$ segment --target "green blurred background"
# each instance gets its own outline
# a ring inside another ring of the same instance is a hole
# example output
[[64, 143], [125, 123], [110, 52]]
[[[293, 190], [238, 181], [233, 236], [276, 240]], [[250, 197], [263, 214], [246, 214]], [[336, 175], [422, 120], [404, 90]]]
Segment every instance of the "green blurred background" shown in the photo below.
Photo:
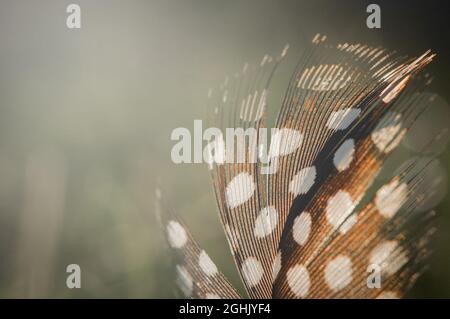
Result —
[[[245, 62], [257, 63], [265, 53], [278, 54], [287, 42], [291, 44], [290, 56], [274, 85], [271, 108], [277, 108], [289, 74], [301, 48], [317, 31], [337, 42], [361, 42], [415, 54], [431, 47], [440, 55], [429, 69], [437, 77], [432, 89], [449, 102], [449, 81], [447, 9], [442, 1], [375, 1], [382, 7], [382, 29], [370, 30], [365, 26], [367, 1], [170, 0], [50, 1], [0, 0], [0, 297], [124, 298], [169, 298], [177, 296], [173, 278], [174, 272], [154, 216], [154, 188], [160, 183], [173, 209], [181, 214], [195, 235], [233, 284], [242, 289], [221, 229], [206, 165], [174, 165], [170, 159], [170, 131], [179, 126], [192, 128], [194, 119], [205, 118], [207, 88], [218, 86], [226, 75], [240, 69]], [[450, 203], [448, 197], [439, 206], [439, 238], [431, 268], [419, 281], [411, 297], [450, 297], [450, 217], [448, 211]], [[82, 12], [82, 27], [79, 31], [66, 29], [66, 6], [73, 2], [80, 4]], [[82, 288], [70, 290], [66, 286], [66, 265], [79, 264], [82, 270]], [[448, 170], [448, 153], [443, 158]]]

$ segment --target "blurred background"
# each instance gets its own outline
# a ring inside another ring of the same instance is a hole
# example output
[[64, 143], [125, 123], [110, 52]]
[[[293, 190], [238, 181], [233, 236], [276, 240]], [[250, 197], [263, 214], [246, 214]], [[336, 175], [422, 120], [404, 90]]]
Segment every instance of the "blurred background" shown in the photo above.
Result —
[[[193, 233], [233, 284], [242, 289], [220, 225], [206, 164], [174, 165], [170, 158], [171, 146], [170, 134], [175, 127], [193, 128], [193, 120], [205, 118], [208, 88], [219, 86], [225, 76], [239, 70], [245, 62], [258, 63], [263, 55], [279, 53], [287, 42], [291, 45], [289, 56], [276, 81], [269, 101], [272, 108], [277, 108], [300, 49], [317, 33], [327, 34], [332, 41], [381, 45], [412, 55], [430, 48], [439, 54], [428, 70], [436, 77], [432, 87], [448, 107], [450, 91], [448, 12], [444, 1], [373, 1], [381, 6], [382, 29], [366, 29], [367, 1], [195, 0], [112, 0], [106, 1], [66, 0], [0, 0], [0, 298], [43, 298], [172, 298], [177, 296], [174, 281], [174, 271], [154, 215], [154, 190], [159, 182], [174, 210], [181, 214]], [[450, 297], [450, 201], [447, 195], [438, 207], [440, 232], [431, 266], [411, 293], [411, 297]], [[80, 4], [82, 29], [70, 31], [66, 26], [66, 7], [72, 2]], [[65, 268], [70, 264], [79, 264], [82, 271], [81, 289], [67, 289]], [[450, 161], [447, 151], [442, 156], [443, 166], [448, 170]]]

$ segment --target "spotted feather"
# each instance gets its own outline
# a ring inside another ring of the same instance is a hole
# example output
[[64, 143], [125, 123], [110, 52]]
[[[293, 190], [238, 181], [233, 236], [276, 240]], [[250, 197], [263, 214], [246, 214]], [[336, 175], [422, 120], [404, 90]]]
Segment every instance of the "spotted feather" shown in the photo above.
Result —
[[[412, 159], [383, 184], [376, 185], [387, 160], [430, 104], [423, 91], [430, 82], [430, 77], [422, 72], [435, 56], [430, 50], [414, 58], [367, 45], [342, 43], [335, 45], [329, 43], [326, 36], [316, 35], [299, 60], [287, 88], [271, 134], [270, 144], [264, 143], [268, 133], [259, 129], [267, 127], [270, 111], [268, 100], [271, 82], [280, 64], [286, 57], [288, 46], [275, 58], [266, 55], [254, 69], [246, 63], [241, 72], [227, 78], [218, 90], [210, 90], [208, 110], [211, 123], [219, 129], [208, 144], [209, 168], [222, 224], [239, 273], [250, 298], [402, 298], [426, 267], [435, 230], [433, 223], [435, 214], [429, 205], [435, 189], [440, 186], [436, 175], [427, 173], [427, 167], [437, 159]], [[202, 268], [196, 260], [203, 253], [187, 234], [187, 242], [194, 247], [188, 252], [182, 249], [186, 272], [195, 277], [192, 282], [205, 282], [205, 274], [200, 272]], [[232, 287], [221, 275], [217, 281], [202, 285], [194, 296], [204, 297], [206, 292], [227, 297], [238, 297]], [[221, 133], [227, 128], [239, 128], [241, 136], [233, 136], [231, 141]], [[172, 231], [186, 228], [180, 224], [172, 224]], [[443, 142], [438, 135], [428, 145]], [[176, 247], [181, 241], [168, 238]]]
[[186, 298], [207, 299], [233, 299], [240, 298], [239, 294], [235, 290], [208, 255], [206, 251], [201, 248], [193, 238], [185, 225], [180, 218], [167, 209], [167, 205], [161, 205], [161, 192], [158, 188], [157, 193], [158, 200], [155, 207], [159, 221], [165, 231], [165, 236], [169, 245], [173, 252], [174, 257], [176, 277], [176, 282], [178, 287]]

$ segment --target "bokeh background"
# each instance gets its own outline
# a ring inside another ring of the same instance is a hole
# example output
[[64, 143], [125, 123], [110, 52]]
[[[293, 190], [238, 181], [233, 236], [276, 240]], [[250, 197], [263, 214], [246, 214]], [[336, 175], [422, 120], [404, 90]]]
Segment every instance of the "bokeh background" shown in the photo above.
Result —
[[[450, 99], [448, 10], [444, 1], [373, 1], [382, 8], [382, 29], [370, 31], [365, 25], [367, 1], [195, 0], [108, 0], [49, 1], [0, 0], [0, 297], [7, 298], [171, 298], [177, 296], [174, 281], [174, 271], [154, 215], [154, 189], [159, 183], [174, 210], [181, 214], [194, 234], [232, 283], [242, 289], [220, 225], [206, 165], [174, 165], [170, 158], [170, 131], [179, 126], [192, 128], [194, 119], [205, 118], [207, 88], [219, 86], [225, 76], [240, 69], [245, 62], [257, 63], [265, 53], [278, 54], [287, 42], [291, 44], [289, 57], [276, 82], [270, 99], [272, 108], [277, 108], [297, 53], [318, 31], [335, 41], [360, 42], [383, 46], [410, 54], [416, 54], [431, 47], [439, 56], [428, 70], [437, 78], [432, 87], [447, 103]], [[447, 196], [438, 207], [440, 232], [431, 266], [411, 293], [411, 297], [450, 297], [450, 202]], [[66, 26], [66, 6], [72, 2], [80, 4], [82, 12], [82, 29], [69, 31]], [[82, 288], [70, 290], [66, 286], [66, 265], [79, 264], [82, 270]], [[449, 169], [448, 151], [442, 157], [444, 166]]]

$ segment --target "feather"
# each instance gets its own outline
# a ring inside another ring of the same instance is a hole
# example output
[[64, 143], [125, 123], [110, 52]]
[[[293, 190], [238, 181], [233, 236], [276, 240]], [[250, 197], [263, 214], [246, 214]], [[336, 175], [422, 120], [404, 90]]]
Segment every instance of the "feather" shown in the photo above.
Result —
[[161, 205], [161, 191], [157, 189], [157, 199], [155, 209], [160, 223], [165, 230], [165, 234], [169, 245], [173, 251], [174, 260], [176, 265], [176, 281], [179, 288], [186, 298], [207, 299], [232, 299], [241, 298], [235, 290], [225, 277], [218, 269], [205, 250], [200, 247], [191, 235], [183, 221], [169, 210], [162, 207], [168, 207]]
[[[428, 77], [419, 74], [436, 56], [429, 51], [413, 59], [384, 49], [360, 44], [328, 44], [325, 36], [316, 35], [309, 49], [303, 53], [289, 83], [275, 122], [269, 146], [265, 144], [267, 132], [259, 129], [267, 128], [268, 100], [272, 78], [287, 52], [287, 46], [276, 59], [266, 55], [255, 70], [246, 65], [230, 84], [228, 77], [216, 95], [210, 92], [209, 119], [222, 131], [227, 128], [240, 128], [240, 136], [220, 136], [208, 144], [211, 149], [209, 166], [221, 221], [238, 269], [250, 298], [371, 298], [402, 297], [425, 268], [431, 249], [430, 243], [434, 233], [434, 211], [417, 213], [417, 208], [432, 195], [435, 176], [425, 178], [428, 166], [436, 159], [416, 159], [411, 161], [383, 185], [373, 186], [387, 159], [429, 105], [421, 93], [430, 82]], [[220, 281], [208, 283], [208, 290], [216, 284], [224, 296], [236, 297], [235, 292], [224, 278], [220, 276]], [[198, 264], [191, 261], [198, 257], [200, 250], [187, 234], [193, 252], [183, 252], [185, 263]], [[193, 281], [203, 282], [198, 269], [190, 268], [189, 272], [196, 276]], [[379, 278], [379, 287], [372, 287], [368, 279]], [[443, 142], [437, 138], [429, 144]]]

